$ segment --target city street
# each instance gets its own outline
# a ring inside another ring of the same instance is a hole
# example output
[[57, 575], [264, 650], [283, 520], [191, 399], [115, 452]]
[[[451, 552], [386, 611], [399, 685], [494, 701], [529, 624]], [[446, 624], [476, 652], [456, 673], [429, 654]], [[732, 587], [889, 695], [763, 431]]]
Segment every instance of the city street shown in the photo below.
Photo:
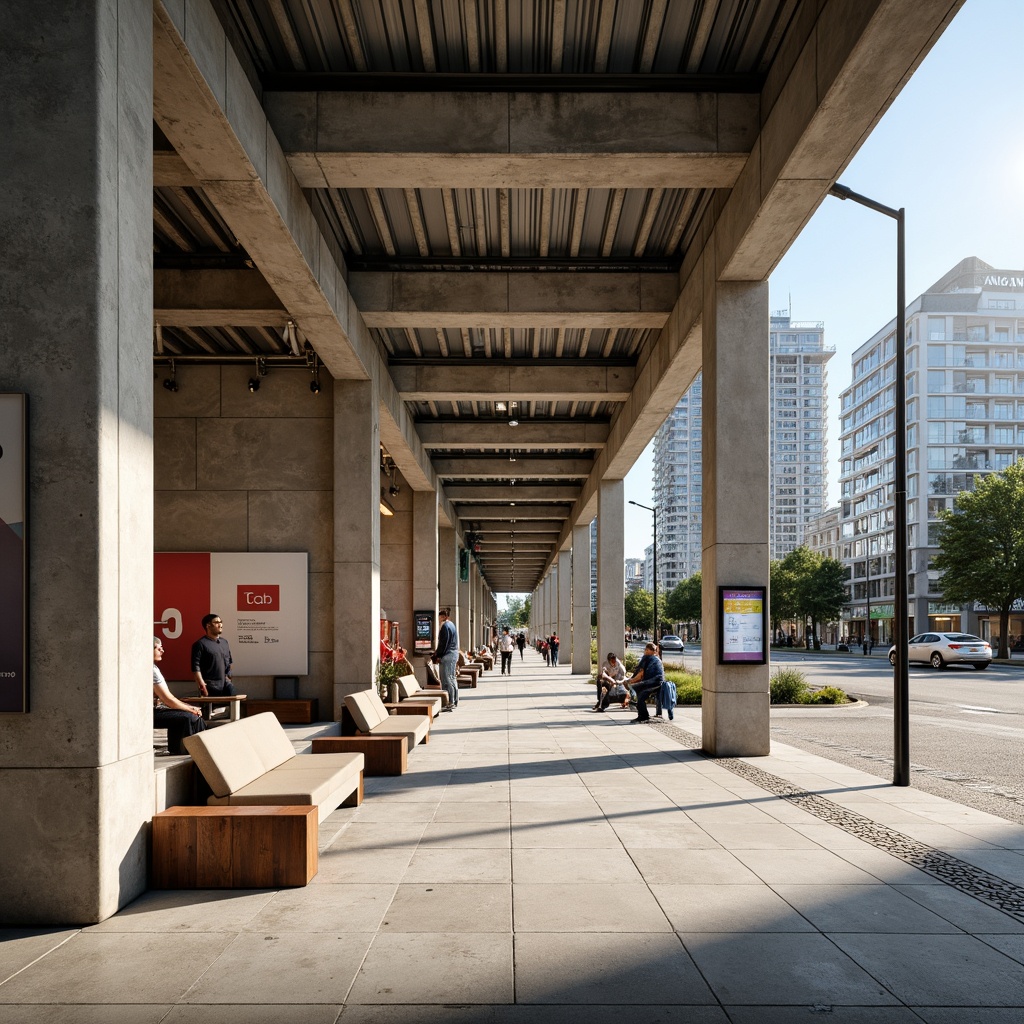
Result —
[[[1024, 822], [1024, 662], [1009, 666], [996, 664], [981, 673], [968, 666], [936, 671], [927, 666], [910, 665], [910, 733], [913, 786], [1019, 822]], [[820, 754], [891, 780], [893, 683], [885, 649], [878, 649], [874, 656], [771, 652], [773, 666], [791, 666], [804, 672], [811, 685], [833, 684], [868, 702], [868, 707], [829, 709], [772, 709], [772, 737], [807, 751]], [[688, 665], [698, 660], [696, 654], [684, 657]]]

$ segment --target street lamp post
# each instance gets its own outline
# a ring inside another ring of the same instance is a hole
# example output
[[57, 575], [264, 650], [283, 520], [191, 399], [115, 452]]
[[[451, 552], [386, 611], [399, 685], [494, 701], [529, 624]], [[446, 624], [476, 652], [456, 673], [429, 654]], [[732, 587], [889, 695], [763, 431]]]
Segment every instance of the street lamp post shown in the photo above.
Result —
[[657, 508], [647, 506], [630, 499], [629, 504], [645, 509], [653, 513], [653, 563], [652, 567], [653, 573], [654, 625], [653, 630], [653, 642], [658, 645], [658, 599], [657, 576]]
[[894, 516], [894, 562], [895, 572], [893, 632], [894, 650], [894, 762], [893, 785], [910, 786], [909, 722], [908, 607], [907, 518], [906, 393], [905, 210], [888, 207], [837, 183], [829, 189], [829, 194], [839, 199], [852, 201], [894, 219], [897, 225], [897, 245], [895, 377]]

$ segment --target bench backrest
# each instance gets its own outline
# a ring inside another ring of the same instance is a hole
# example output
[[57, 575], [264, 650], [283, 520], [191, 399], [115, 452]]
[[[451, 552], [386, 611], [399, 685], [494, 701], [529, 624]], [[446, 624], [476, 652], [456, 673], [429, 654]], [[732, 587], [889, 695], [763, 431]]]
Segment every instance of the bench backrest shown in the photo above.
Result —
[[368, 689], [345, 695], [345, 702], [358, 730], [362, 732], [370, 732], [377, 725], [388, 718], [388, 712], [374, 689]]
[[296, 755], [295, 751], [279, 721], [272, 713], [267, 712], [220, 726], [186, 738], [183, 743], [216, 797], [225, 797], [242, 788]]
[[397, 681], [400, 699], [405, 699], [413, 696], [419, 692], [420, 688], [418, 681], [414, 675], [405, 675], [400, 677]]

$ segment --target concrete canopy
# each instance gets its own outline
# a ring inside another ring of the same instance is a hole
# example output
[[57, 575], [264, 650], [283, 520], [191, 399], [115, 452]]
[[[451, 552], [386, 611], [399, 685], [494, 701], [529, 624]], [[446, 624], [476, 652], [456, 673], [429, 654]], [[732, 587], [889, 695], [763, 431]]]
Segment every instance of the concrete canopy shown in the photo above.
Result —
[[[596, 0], [592, 23], [576, 23], [563, 5], [525, 4], [537, 15], [514, 20], [506, 3], [482, 3], [486, 17], [446, 20], [419, 4], [412, 17], [370, 0], [351, 0], [343, 32], [324, 35], [319, 26], [337, 23], [330, 0], [277, 3], [155, 0], [154, 207], [157, 323], [162, 325], [161, 356], [288, 355], [288, 319], [335, 378], [379, 380], [381, 438], [411, 488], [438, 491], [442, 518], [464, 532], [476, 514], [507, 505], [509, 485], [559, 480], [558, 502], [544, 505], [558, 529], [538, 570], [519, 561], [516, 589], [533, 589], [578, 526], [595, 516], [598, 484], [623, 477], [699, 370], [706, 281], [764, 281], [963, 0], [765, 0], [743, 5], [697, 0], [685, 19], [670, 4], [628, 5]], [[501, 556], [481, 552], [484, 578], [510, 579]], [[513, 537], [527, 531], [523, 515], [507, 519]]]

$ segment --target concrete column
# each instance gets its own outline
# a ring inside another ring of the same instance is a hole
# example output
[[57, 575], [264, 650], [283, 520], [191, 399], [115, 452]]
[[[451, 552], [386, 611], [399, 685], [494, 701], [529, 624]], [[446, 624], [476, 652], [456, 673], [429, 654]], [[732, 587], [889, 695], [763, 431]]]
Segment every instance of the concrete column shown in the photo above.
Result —
[[590, 601], [590, 528], [588, 524], [574, 526], [572, 537], [572, 652], [571, 656], [572, 672], [576, 674], [585, 674], [590, 672], [590, 646], [591, 624]]
[[603, 652], [621, 651], [625, 632], [624, 613], [624, 480], [601, 481], [598, 489], [597, 566], [597, 635], [599, 662]]
[[11, 0], [0, 6], [0, 83], [7, 127], [0, 169], [0, 389], [28, 393], [29, 598], [28, 603], [30, 711], [3, 716], [0, 750], [0, 924], [88, 924], [103, 920], [144, 890], [146, 883], [146, 824], [154, 809], [151, 700], [153, 528], [152, 259], [152, 15], [149, 6], [125, 1], [68, 6]]
[[339, 720], [345, 694], [372, 687], [379, 653], [381, 595], [380, 450], [377, 382], [337, 380], [334, 385], [334, 547], [335, 614], [334, 717]]
[[[439, 536], [437, 495], [432, 491], [418, 491], [413, 493], [413, 558], [412, 603], [414, 611], [431, 611], [436, 628], [439, 599]], [[414, 648], [414, 623], [410, 623], [410, 631], [407, 638], [403, 623], [404, 644], [411, 653]]]
[[558, 626], [557, 631], [560, 640], [559, 665], [571, 664], [572, 599], [571, 549], [567, 548], [559, 553], [557, 587]]
[[703, 494], [702, 517], [703, 559], [702, 727], [704, 752], [714, 756], [752, 756], [769, 754], [769, 666], [717, 665], [719, 639], [717, 588], [723, 585], [769, 585], [769, 358], [765, 332], [768, 319], [768, 282], [759, 282], [709, 282], [705, 288], [703, 326]]
[[[400, 488], [398, 495], [390, 496], [388, 500], [395, 513], [391, 516], [380, 515], [380, 605], [389, 620], [399, 622], [402, 645], [411, 646], [414, 576], [413, 563], [414, 541], [414, 493], [399, 476]], [[378, 493], [384, 481], [378, 480]]]
[[[471, 592], [470, 581], [463, 582], [460, 578], [457, 584], [457, 616], [456, 627], [459, 639], [460, 649], [468, 649], [471, 645], [470, 634]], [[472, 559], [470, 559], [470, 580], [472, 577]]]
[[[457, 629], [457, 603], [458, 549], [455, 528], [438, 526], [438, 569], [439, 607], [447, 607], [451, 609]], [[436, 636], [437, 624], [435, 620], [435, 638]]]

